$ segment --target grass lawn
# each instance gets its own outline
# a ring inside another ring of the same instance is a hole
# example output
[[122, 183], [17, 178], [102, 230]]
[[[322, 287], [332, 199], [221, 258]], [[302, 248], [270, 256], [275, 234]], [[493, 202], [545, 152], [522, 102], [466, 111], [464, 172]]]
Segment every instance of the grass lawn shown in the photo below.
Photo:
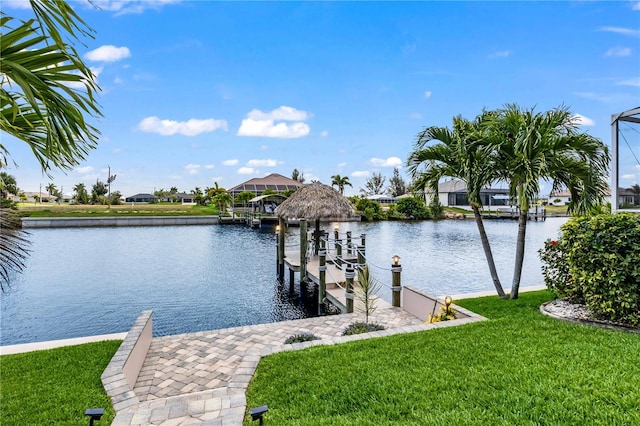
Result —
[[133, 205], [129, 204], [115, 205], [110, 207], [102, 205], [76, 205], [49, 203], [32, 204], [20, 203], [18, 206], [19, 211], [23, 216], [36, 217], [104, 217], [137, 216], [188, 216], [219, 215], [219, 210], [213, 206], [206, 206], [183, 205], [179, 203], [139, 204]]
[[[387, 424], [428, 425], [640, 425], [640, 335], [571, 324], [552, 319], [539, 313], [540, 304], [552, 298], [548, 292], [522, 293], [518, 301], [505, 301], [492, 297], [462, 300], [456, 303], [489, 318], [489, 321], [451, 328], [354, 342], [333, 346], [314, 347], [299, 351], [274, 354], [261, 360], [248, 391], [248, 407], [269, 405], [264, 424], [323, 425], [383, 425]], [[244, 425], [255, 424], [248, 418]]]
[[87, 408], [105, 408], [105, 415], [96, 425], [109, 425], [115, 416], [109, 398], [103, 389], [100, 377], [122, 341], [106, 341], [13, 355], [0, 356], [0, 425], [86, 425], [90, 423], [84, 413]]

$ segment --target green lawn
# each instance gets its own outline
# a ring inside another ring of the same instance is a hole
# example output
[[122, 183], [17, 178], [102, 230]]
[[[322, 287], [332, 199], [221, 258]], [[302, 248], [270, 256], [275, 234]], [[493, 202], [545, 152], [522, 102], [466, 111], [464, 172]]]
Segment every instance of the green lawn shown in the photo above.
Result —
[[[265, 424], [322, 425], [360, 424], [365, 425], [403, 424], [419, 425], [640, 425], [640, 335], [565, 323], [539, 314], [539, 305], [552, 297], [545, 291], [532, 293], [523, 293], [518, 301], [504, 301], [494, 297], [463, 300], [456, 303], [491, 319], [484, 322], [457, 327], [355, 342], [333, 346], [312, 347], [301, 351], [277, 353], [261, 360], [248, 392], [248, 407], [268, 404], [270, 410], [265, 416]], [[247, 419], [245, 425], [256, 424]]]
[[110, 206], [96, 205], [75, 205], [48, 203], [36, 204], [19, 204], [18, 208], [20, 213], [24, 216], [34, 217], [110, 217], [133, 216], [188, 216], [219, 215], [219, 210], [213, 206], [202, 206], [184, 205], [177, 203], [145, 204], [139, 204], [135, 205], [127, 204]]
[[105, 408], [105, 415], [96, 425], [108, 425], [114, 419], [115, 413], [101, 383], [101, 375], [121, 343], [120, 341], [107, 341], [20, 354], [0, 356], [0, 425], [86, 425], [90, 422], [84, 415], [86, 408]]

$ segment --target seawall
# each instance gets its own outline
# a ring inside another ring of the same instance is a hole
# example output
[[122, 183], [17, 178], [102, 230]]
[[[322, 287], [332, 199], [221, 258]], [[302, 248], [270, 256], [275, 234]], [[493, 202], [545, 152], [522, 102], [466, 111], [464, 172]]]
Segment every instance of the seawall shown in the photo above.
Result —
[[22, 221], [23, 228], [56, 228], [79, 227], [116, 227], [139, 226], [162, 226], [185, 225], [200, 225], [219, 224], [221, 219], [217, 216], [135, 216], [131, 217], [100, 217], [92, 218], [88, 217], [70, 218], [23, 218]]

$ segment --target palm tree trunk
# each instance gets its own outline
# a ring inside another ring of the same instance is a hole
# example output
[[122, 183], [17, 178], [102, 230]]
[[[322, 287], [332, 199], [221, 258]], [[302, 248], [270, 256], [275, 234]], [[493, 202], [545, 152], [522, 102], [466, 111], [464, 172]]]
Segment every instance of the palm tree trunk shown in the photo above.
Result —
[[526, 209], [521, 209], [520, 212], [518, 222], [518, 228], [515, 264], [514, 273], [510, 298], [513, 299], [517, 299], [519, 295], [519, 289], [522, 272], [523, 263], [524, 259], [526, 230], [528, 214], [528, 208]]
[[479, 231], [483, 247], [490, 271], [491, 276], [495, 287], [498, 294], [500, 298], [505, 299], [506, 297], [498, 276], [495, 264], [490, 245], [484, 226], [481, 214], [477, 206], [472, 206], [476, 223]]

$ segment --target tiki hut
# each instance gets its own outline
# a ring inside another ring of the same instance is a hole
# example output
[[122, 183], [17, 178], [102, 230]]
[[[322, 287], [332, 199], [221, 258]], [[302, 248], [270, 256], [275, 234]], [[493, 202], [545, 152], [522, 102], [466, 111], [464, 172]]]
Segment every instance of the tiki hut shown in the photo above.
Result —
[[297, 218], [311, 220], [315, 220], [315, 228], [314, 237], [316, 249], [317, 250], [319, 238], [321, 233], [319, 224], [321, 219], [342, 218], [348, 218], [354, 216], [354, 209], [352, 203], [345, 197], [332, 187], [319, 183], [313, 183], [302, 187], [294, 193], [277, 207], [275, 211], [276, 215], [283, 218]]

